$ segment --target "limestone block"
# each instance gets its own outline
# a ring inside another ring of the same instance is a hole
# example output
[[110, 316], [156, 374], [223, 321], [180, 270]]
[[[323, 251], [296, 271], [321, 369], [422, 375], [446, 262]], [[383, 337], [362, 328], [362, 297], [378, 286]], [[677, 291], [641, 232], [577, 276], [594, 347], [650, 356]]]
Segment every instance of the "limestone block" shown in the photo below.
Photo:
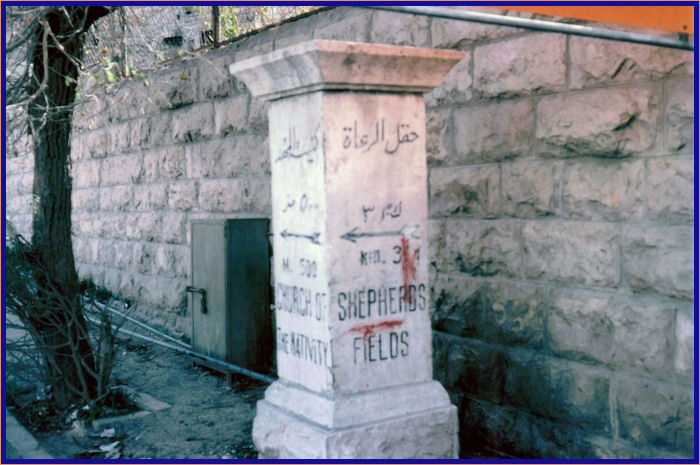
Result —
[[100, 166], [100, 187], [115, 185], [132, 184], [140, 183], [144, 171], [140, 154], [132, 154], [130, 155], [110, 157], [103, 160]]
[[628, 367], [639, 368], [651, 373], [667, 373], [671, 368], [673, 322], [675, 309], [674, 305], [664, 301], [649, 300], [616, 295], [574, 290], [554, 290], [551, 299], [551, 308], [547, 323], [550, 347], [554, 353], [577, 360], [598, 362], [615, 367]]
[[418, 47], [428, 47], [430, 42], [429, 35], [429, 18], [425, 16], [415, 15], [384, 11], [375, 11], [371, 19], [373, 26], [369, 31], [369, 42], [396, 45], [400, 45]]
[[434, 312], [432, 316], [433, 326], [436, 330], [463, 337], [477, 338], [502, 345], [518, 345], [536, 348], [541, 347], [543, 340], [543, 323], [546, 311], [544, 289], [540, 286], [521, 284], [510, 282], [488, 282], [460, 276], [450, 276], [440, 275], [434, 287]]
[[484, 445], [517, 457], [544, 457], [568, 460], [572, 457], [595, 457], [584, 439], [586, 438], [581, 429], [568, 424], [543, 418], [509, 406], [502, 406], [465, 396], [460, 406], [461, 420], [461, 430], [470, 432], [462, 435], [461, 449], [467, 454], [471, 451], [477, 452], [483, 450]]
[[624, 278], [635, 292], [646, 293], [658, 293], [680, 298], [693, 299], [693, 269], [694, 243], [692, 226], [654, 226], [642, 227], [634, 225], [624, 226], [622, 231], [621, 244], [623, 258], [622, 263], [622, 270]]
[[141, 148], [154, 148], [166, 146], [173, 143], [173, 118], [176, 112], [161, 112], [149, 116], [143, 120], [147, 137], [141, 137]]
[[99, 244], [97, 264], [102, 266], [109, 267], [116, 267], [116, 262], [114, 242], [110, 241], [99, 240]]
[[99, 210], [99, 189], [84, 188], [82, 189], [73, 189], [72, 194], [72, 207], [74, 211], [89, 212]]
[[122, 270], [112, 269], [106, 269], [105, 272], [104, 283], [104, 287], [114, 293], [118, 293], [119, 291], [121, 281], [123, 272]]
[[72, 212], [71, 218], [72, 226], [72, 233], [77, 236], [91, 237], [100, 235], [100, 231], [101, 225], [93, 213]]
[[215, 135], [224, 136], [233, 132], [241, 132], [245, 131], [248, 117], [248, 103], [249, 97], [246, 95], [237, 95], [231, 98], [223, 100], [218, 100], [214, 102], [214, 113]]
[[116, 122], [121, 120], [132, 119], [155, 112], [158, 108], [153, 99], [154, 90], [152, 86], [146, 85], [143, 81], [136, 79], [126, 80], [117, 83], [108, 97], [110, 103], [109, 107], [113, 114], [112, 120]]
[[126, 122], [110, 126], [110, 141], [109, 154], [116, 154], [129, 152], [132, 145], [132, 134], [130, 124], [129, 122]]
[[693, 371], [696, 366], [694, 355], [694, 317], [692, 308], [682, 308], [677, 311], [676, 316], [675, 332], [676, 338], [676, 345], [674, 365], [677, 374], [689, 381], [693, 379]]
[[[249, 105], [248, 126], [248, 131], [256, 131], [266, 135], [268, 131], [268, 118], [269, 102], [258, 98], [251, 98]], [[267, 146], [265, 148], [267, 151]]]
[[6, 161], [6, 172], [9, 176], [9, 174], [17, 174], [27, 172], [32, 172], [34, 165], [34, 160], [30, 153], [26, 155], [14, 157], [7, 157], [5, 161]]
[[323, 13], [323, 16], [319, 16], [319, 22], [314, 29], [313, 39], [336, 40], [343, 40], [361, 42], [366, 42], [369, 36], [371, 13], [369, 12], [357, 9], [337, 9]]
[[105, 211], [129, 211], [133, 206], [133, 186], [129, 185], [120, 186], [104, 187], [100, 189], [100, 210]]
[[675, 80], [667, 82], [665, 111], [666, 119], [665, 125], [666, 129], [666, 147], [668, 151], [694, 153], [694, 111], [693, 104], [694, 98], [693, 83], [693, 79], [684, 79], [682, 80]]
[[134, 243], [132, 261], [134, 267], [137, 272], [148, 275], [153, 274], [155, 253], [157, 245], [155, 244], [142, 243], [138, 242]]
[[615, 221], [638, 219], [643, 215], [644, 193], [644, 161], [638, 161], [615, 163], [601, 163], [585, 161], [581, 161], [567, 166], [564, 172], [562, 187], [562, 209], [565, 216], [573, 218], [600, 219]]
[[95, 232], [101, 237], [107, 239], [122, 239], [125, 231], [126, 215], [124, 214], [116, 214], [110, 212], [94, 220], [95, 225], [94, 226]]
[[139, 211], [151, 211], [164, 209], [167, 205], [167, 197], [166, 184], [143, 184], [134, 186], [133, 194], [134, 210]]
[[182, 211], [189, 211], [197, 205], [197, 201], [198, 181], [181, 181], [172, 183], [167, 185], [168, 202], [168, 206], [170, 209]]
[[[250, 35], [239, 40], [240, 44], [235, 53], [235, 61], [239, 61], [258, 56], [263, 55], [272, 51], [274, 43], [274, 31], [268, 31], [260, 31], [259, 33]], [[229, 64], [231, 61], [229, 55]]]
[[694, 62], [692, 51], [687, 51], [656, 47], [645, 45], [575, 36], [570, 36], [569, 54], [571, 63], [570, 84], [572, 88], [579, 88], [596, 86], [613, 82], [625, 83], [640, 80], [655, 80], [681, 74], [692, 75]]
[[187, 229], [187, 215], [182, 213], [166, 213], [162, 219], [162, 240], [167, 243], [183, 244], [186, 242], [187, 234], [186, 227]]
[[24, 173], [10, 176], [9, 174], [6, 178], [6, 185], [5, 192], [7, 196], [18, 195], [22, 195], [31, 194], [33, 189], [33, 174], [29, 173]]
[[573, 362], [568, 362], [540, 355], [533, 356], [531, 352], [517, 352], [511, 351], [508, 356], [506, 377], [504, 388], [504, 403], [518, 407], [545, 418], [565, 422], [589, 430], [600, 432], [609, 432], [609, 380], [606, 371]]
[[438, 258], [438, 269], [452, 272], [456, 271], [474, 276], [495, 276], [516, 277], [520, 275], [522, 255], [519, 226], [515, 223], [500, 221], [451, 220], [446, 223], [446, 239], [445, 256]]
[[667, 222], [692, 222], [694, 215], [694, 159], [689, 157], [649, 159], [646, 164], [647, 172], [647, 188], [646, 193], [649, 217], [655, 220]]
[[628, 156], [653, 153], [657, 146], [657, 122], [660, 108], [659, 99], [661, 92], [657, 85], [644, 86], [605, 88], [568, 94], [562, 94], [543, 97], [537, 107], [537, 125], [535, 133], [538, 144], [537, 151], [542, 157], [560, 157], [589, 156], [607, 158], [620, 158]]
[[464, 58], [457, 63], [448, 73], [445, 77], [445, 81], [441, 86], [436, 88], [425, 96], [426, 102], [426, 106], [432, 107], [449, 103], [468, 103], [472, 98], [471, 54], [465, 54]]
[[[498, 346], [494, 346], [472, 339], [463, 339], [442, 337], [448, 341], [447, 356], [445, 370], [442, 375], [447, 389], [469, 394], [489, 402], [500, 403], [502, 400], [505, 377], [506, 360], [503, 352]], [[439, 338], [440, 333], [436, 333]]]
[[499, 161], [525, 155], [530, 152], [534, 120], [533, 103], [529, 100], [518, 100], [501, 102], [491, 105], [460, 108], [454, 110], [454, 140], [455, 148], [454, 161], [472, 163], [479, 161]]
[[649, 443], [679, 449], [687, 453], [692, 453], [696, 436], [693, 432], [693, 427], [695, 415], [693, 405], [693, 387], [685, 387], [638, 378], [621, 378], [617, 388], [617, 410], [621, 437], [637, 443]]
[[114, 266], [124, 270], [130, 270], [134, 261], [134, 242], [119, 240], [114, 242], [112, 247], [114, 251]]
[[100, 182], [99, 178], [101, 161], [96, 160], [94, 161], [84, 161], [73, 165], [72, 168], [73, 185], [75, 188], [90, 187], [98, 186]]
[[271, 207], [269, 179], [247, 178], [239, 179], [230, 179], [203, 180], [200, 185], [199, 200], [200, 208], [207, 211], [220, 212], [250, 212], [269, 213]]
[[501, 189], [502, 193], [501, 208], [503, 213], [509, 215], [521, 218], [531, 218], [554, 215], [559, 207], [559, 192], [561, 192], [562, 174], [564, 167], [563, 163], [552, 161], [541, 162], [530, 160], [521, 162], [503, 163], [501, 167]]
[[485, 165], [446, 167], [437, 167], [431, 169], [429, 177], [430, 194], [429, 201], [429, 212], [432, 217], [445, 216], [463, 216], [479, 218], [493, 218], [498, 215], [499, 203], [500, 174], [498, 165]]
[[178, 307], [184, 295], [184, 288], [188, 285], [185, 281], [178, 279], [173, 279], [154, 276], [139, 276], [136, 285], [139, 301], [158, 308], [172, 309]]
[[522, 231], [524, 255], [524, 272], [526, 278], [576, 284], [611, 287], [618, 287], [620, 279], [619, 272], [618, 239], [617, 228], [611, 225], [595, 223], [556, 221], [538, 222], [525, 222]]
[[[432, 46], [438, 48], [465, 48], [475, 43], [522, 33], [523, 29], [504, 26], [498, 26], [467, 21], [461, 21], [446, 19], [433, 18], [431, 25]], [[490, 8], [471, 6], [461, 6], [457, 7], [447, 7], [490, 14], [496, 14], [507, 15], [506, 11]]]
[[566, 66], [565, 59], [566, 39], [564, 35], [541, 33], [536, 33], [505, 41], [479, 46], [474, 49], [474, 90], [484, 97], [497, 97], [551, 92], [563, 89], [566, 82]]
[[208, 138], [214, 135], [215, 131], [214, 120], [214, 107], [212, 102], [201, 103], [178, 110], [172, 113], [172, 138], [177, 142], [192, 142], [204, 138]]
[[426, 148], [428, 163], [429, 166], [436, 166], [442, 164], [447, 158], [452, 151], [451, 145], [452, 139], [450, 136], [452, 115], [451, 109], [434, 109], [426, 111]]
[[[462, 337], [479, 338], [483, 337], [483, 326], [486, 296], [488, 285], [482, 281], [453, 275], [440, 274], [434, 284], [433, 293], [433, 312], [431, 316], [432, 326], [435, 330], [453, 335]], [[440, 371], [435, 367], [436, 372]]]
[[155, 150], [153, 151], [148, 151], [143, 154], [143, 173], [142, 178], [144, 183], [150, 183], [158, 181], [160, 177], [159, 169], [161, 157], [161, 150]]
[[192, 144], [188, 146], [186, 151], [187, 163], [187, 178], [226, 178], [248, 176], [262, 176], [266, 173], [264, 166], [269, 164], [263, 161], [267, 158], [261, 149], [265, 141], [263, 137], [256, 135], [241, 135], [221, 139], [219, 138], [199, 144]]
[[86, 132], [79, 137], [82, 142], [82, 150], [84, 153], [84, 158], [93, 158], [91, 159], [103, 158], [111, 151], [112, 143], [112, 135], [109, 128]]
[[200, 55], [195, 62], [198, 68], [198, 95], [197, 100], [200, 101], [227, 97], [231, 95], [234, 89], [233, 78], [228, 72], [226, 67], [230, 62], [230, 56], [227, 54], [217, 53], [211, 51], [204, 55]]
[[185, 246], [163, 245], [159, 244], [155, 246], [155, 254], [153, 260], [153, 274], [166, 277], [187, 277], [189, 270], [189, 264], [190, 258], [189, 248]]
[[161, 240], [160, 239], [162, 228], [161, 216], [156, 213], [134, 213], [126, 216], [125, 232], [126, 238], [133, 240], [140, 240], [149, 242]]
[[171, 146], [158, 151], [157, 154], [158, 172], [160, 179], [166, 179], [171, 180], [183, 178], [186, 173], [186, 151], [185, 147], [179, 145], [177, 146]]
[[179, 108], [191, 104], [196, 101], [198, 76], [198, 69], [196, 65], [196, 61], [181, 61], [165, 71], [149, 73], [148, 78], [150, 83], [149, 88], [154, 90], [149, 97], [160, 110], [167, 110]]

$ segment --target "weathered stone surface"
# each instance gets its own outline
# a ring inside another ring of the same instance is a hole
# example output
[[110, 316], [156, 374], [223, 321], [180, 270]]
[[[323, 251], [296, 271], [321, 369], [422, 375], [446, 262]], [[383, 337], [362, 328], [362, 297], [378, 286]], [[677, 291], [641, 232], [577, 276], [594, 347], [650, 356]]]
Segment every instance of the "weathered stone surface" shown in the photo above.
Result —
[[504, 402], [549, 419], [560, 421], [595, 431], [604, 432], [609, 431], [609, 381], [604, 371], [573, 362], [567, 362], [544, 356], [534, 356], [529, 352], [521, 352], [509, 351], [504, 390]]
[[270, 186], [267, 180], [252, 178], [228, 179], [205, 180], [201, 181], [199, 192], [199, 206], [204, 210], [216, 212], [251, 212], [270, 213]]
[[498, 276], [515, 277], [520, 275], [522, 256], [519, 226], [514, 223], [499, 221], [450, 220], [446, 222], [446, 245], [443, 257], [436, 257], [439, 270], [443, 271], [464, 273], [474, 276]]
[[498, 405], [465, 396], [459, 406], [460, 414], [460, 433], [462, 453], [468, 456], [470, 451], [482, 453], [484, 446], [517, 457], [539, 459], [543, 457], [561, 459], [596, 457], [588, 444], [583, 440], [586, 436], [582, 430], [571, 425], [543, 418], [512, 407]]
[[115, 241], [112, 247], [114, 250], [114, 266], [125, 270], [130, 269], [133, 263], [134, 255], [134, 243], [129, 241]]
[[115, 261], [116, 260], [115, 253], [115, 249], [113, 241], [105, 242], [107, 241], [100, 240], [99, 243], [98, 255], [98, 259], [97, 263], [102, 266], [108, 267], [112, 267], [112, 268], [116, 266]]
[[104, 187], [100, 189], [100, 210], [105, 211], [129, 211], [133, 206], [133, 188], [130, 184], [123, 186]]
[[677, 374], [689, 381], [693, 379], [694, 369], [696, 366], [694, 354], [694, 318], [693, 309], [689, 307], [687, 308], [679, 308], [676, 313], [675, 336], [676, 344], [674, 366]]
[[103, 158], [110, 152], [112, 145], [111, 138], [113, 137], [112, 132], [108, 129], [100, 129], [82, 134], [80, 137], [82, 143], [81, 147], [83, 152], [83, 156], [79, 158], [93, 158], [91, 159]]
[[666, 106], [665, 110], [666, 118], [665, 124], [666, 130], [666, 146], [668, 151], [677, 152], [694, 153], [694, 111], [693, 104], [694, 98], [693, 79], [684, 79], [682, 80], [671, 81], [666, 84]]
[[182, 146], [173, 146], [160, 150], [157, 152], [158, 174], [160, 179], [179, 179], [184, 177], [186, 173], [186, 149]]
[[374, 11], [371, 21], [375, 25], [381, 25], [381, 27], [372, 27], [369, 31], [369, 42], [386, 44], [399, 45], [418, 47], [429, 47], [429, 18], [425, 16], [415, 15], [398, 14], [394, 12], [380, 11]]
[[501, 185], [502, 197], [501, 209], [504, 214], [522, 218], [531, 218], [554, 215], [559, 207], [559, 194], [561, 190], [563, 163], [552, 161], [541, 162], [528, 160], [520, 162], [507, 163], [501, 164]]
[[167, 188], [168, 200], [168, 205], [170, 209], [182, 211], [189, 211], [197, 205], [198, 185], [198, 181], [190, 181], [188, 180], [169, 184]]
[[694, 215], [694, 160], [690, 157], [675, 157], [667, 158], [651, 159], [647, 161], [647, 188], [646, 193], [649, 217], [657, 221], [672, 222], [692, 222]]
[[126, 216], [125, 229], [125, 234], [127, 239], [145, 241], [149, 242], [158, 241], [161, 239], [162, 224], [160, 215], [153, 213], [134, 213]]
[[102, 161], [100, 168], [100, 186], [120, 185], [129, 184], [135, 184], [139, 183], [143, 174], [142, 157], [138, 154], [130, 154], [132, 155], [110, 157]]
[[618, 158], [635, 155], [652, 153], [657, 147], [657, 121], [660, 107], [659, 103], [660, 89], [656, 86], [637, 86], [598, 89], [567, 94], [562, 94], [543, 97], [537, 107], [538, 118], [535, 134], [538, 143], [537, 152], [543, 157], [563, 157], [586, 156], [609, 158]]
[[168, 110], [178, 108], [195, 103], [197, 94], [198, 70], [196, 65], [192, 62], [182, 61], [174, 65], [167, 71], [154, 72], [148, 73], [147, 78], [150, 84], [149, 88], [154, 89], [152, 94], [149, 97], [158, 108], [162, 110]]
[[167, 278], [154, 276], [139, 276], [136, 282], [136, 288], [139, 301], [158, 308], [172, 308], [177, 307], [182, 299], [186, 285], [185, 280]]
[[512, 102], [502, 102], [486, 106], [476, 106], [455, 109], [453, 114], [454, 122], [454, 161], [472, 163], [478, 161], [500, 161], [524, 155], [530, 151], [534, 121], [533, 103], [529, 100], [519, 100]]
[[618, 238], [617, 229], [612, 225], [593, 223], [558, 221], [538, 222], [531, 221], [524, 224], [522, 232], [523, 239], [524, 269], [526, 278], [568, 283], [598, 286], [617, 287], [619, 283], [619, 260], [617, 242]]
[[23, 173], [25, 174], [9, 175], [5, 178], [6, 183], [5, 194], [9, 196], [25, 195], [32, 193], [33, 185], [33, 174], [29, 173]]
[[263, 137], [254, 135], [241, 135], [220, 139], [216, 139], [199, 144], [193, 144], [187, 147], [187, 178], [226, 178], [248, 176], [264, 176], [267, 163], [261, 150], [265, 141]]
[[164, 245], [157, 245], [154, 250], [153, 265], [153, 274], [171, 278], [183, 278], [188, 276], [190, 265], [190, 255], [189, 250], [186, 246]]
[[551, 299], [551, 307], [547, 322], [547, 328], [551, 350], [558, 355], [577, 360], [598, 362], [615, 367], [629, 367], [640, 368], [651, 373], [669, 374], [672, 355], [672, 334], [675, 307], [667, 302], [616, 295], [574, 290], [554, 290]]
[[16, 174], [26, 172], [32, 172], [34, 167], [34, 157], [30, 154], [26, 154], [28, 155], [13, 157], [7, 157], [5, 161], [6, 163], [6, 173], [11, 174]]
[[133, 195], [133, 200], [134, 210], [141, 211], [154, 211], [164, 209], [167, 205], [167, 197], [166, 184], [143, 184], [134, 186]]
[[323, 17], [319, 17], [320, 21], [314, 29], [313, 36], [314, 39], [336, 40], [342, 40], [362, 42], [366, 42], [369, 35], [371, 12], [359, 10], [332, 10], [327, 12], [323, 13]]
[[99, 209], [99, 189], [86, 188], [88, 189], [74, 189], [72, 193], [72, 208], [77, 211], [91, 212]]
[[162, 240], [168, 243], [185, 244], [187, 237], [187, 218], [186, 214], [180, 213], [168, 213], [163, 216], [162, 221], [163, 228], [162, 235]]
[[618, 381], [617, 394], [617, 411], [619, 422], [620, 436], [638, 443], [649, 443], [655, 445], [676, 448], [691, 454], [696, 436], [693, 432], [694, 419], [695, 415], [693, 405], [693, 391], [691, 387], [685, 388], [676, 385], [652, 381], [639, 378], [623, 378]]
[[205, 102], [184, 108], [177, 111], [172, 114], [172, 137], [177, 142], [193, 142], [203, 138], [209, 138], [215, 134], [214, 115], [214, 107], [213, 103]]
[[562, 209], [565, 216], [573, 218], [600, 219], [615, 221], [640, 219], [643, 213], [644, 195], [644, 161], [637, 161], [618, 163], [604, 163], [584, 161], [574, 163], [567, 166], [564, 172], [562, 187]]
[[621, 239], [622, 253], [622, 270], [624, 279], [632, 288], [635, 292], [646, 293], [657, 293], [689, 299], [693, 299], [693, 269], [694, 243], [692, 226], [667, 227], [663, 226], [650, 226], [646, 227], [633, 225], [623, 227]]
[[248, 113], [248, 104], [249, 96], [245, 95], [237, 95], [231, 98], [223, 100], [218, 100], [214, 102], [214, 122], [216, 135], [224, 136], [233, 132], [243, 132], [246, 128]]
[[[432, 46], [438, 48], [465, 48], [475, 43], [521, 33], [522, 29], [504, 26], [497, 26], [467, 21], [460, 21], [445, 19], [433, 18], [431, 25]], [[506, 11], [483, 7], [473, 6], [449, 7], [450, 8], [459, 9], [484, 13], [507, 15]]]
[[678, 74], [692, 75], [694, 62], [692, 52], [665, 48], [653, 47], [646, 45], [629, 43], [575, 36], [571, 36], [569, 48], [571, 67], [570, 85], [574, 88], [590, 87], [613, 82], [626, 82], [649, 79], [655, 80]]
[[111, 134], [110, 139], [109, 154], [111, 155], [130, 152], [132, 141], [132, 135], [129, 121], [122, 123], [110, 126], [110, 132]]
[[218, 51], [211, 51], [203, 58], [197, 61], [198, 73], [197, 89], [198, 87], [197, 101], [228, 97], [232, 94], [234, 87], [233, 78], [225, 67], [230, 61], [230, 56], [226, 53], [220, 53], [228, 50], [224, 50]]
[[482, 281], [458, 276], [440, 274], [433, 287], [433, 312], [431, 316], [433, 329], [456, 336], [478, 338], [483, 337], [484, 303], [488, 285]]
[[536, 349], [540, 348], [544, 339], [543, 328], [543, 323], [545, 319], [546, 305], [545, 291], [543, 287], [509, 282], [492, 282], [484, 291], [483, 338], [496, 344], [521, 345]]
[[89, 216], [80, 220], [81, 224], [87, 225], [91, 223], [91, 229], [94, 230], [94, 234], [107, 239], [123, 239], [125, 229], [126, 215], [109, 212], [96, 218]]
[[471, 56], [471, 54], [465, 54], [464, 58], [457, 63], [448, 73], [445, 77], [445, 81], [441, 86], [436, 88], [431, 92], [425, 95], [426, 102], [426, 106], [432, 107], [448, 103], [468, 103], [472, 98]]
[[489, 97], [519, 95], [557, 91], [564, 88], [566, 80], [565, 47], [566, 39], [565, 35], [556, 35], [540, 33], [501, 42], [479, 46], [474, 49], [474, 90], [484, 97]]
[[427, 110], [426, 115], [426, 148], [428, 165], [438, 166], [444, 162], [452, 151], [451, 146], [452, 138], [448, 135], [452, 133], [451, 128], [452, 113], [450, 109], [440, 109], [438, 110]]
[[431, 169], [429, 179], [430, 190], [429, 211], [431, 216], [463, 216], [479, 218], [492, 218], [497, 216], [499, 209], [499, 167], [495, 165], [478, 165], [476, 166], [465, 166], [438, 168]]
[[100, 181], [99, 177], [101, 161], [97, 160], [95, 161], [86, 161], [78, 163], [72, 166], [73, 185], [75, 188], [90, 187], [98, 186]]
[[155, 255], [156, 245], [138, 242], [134, 242], [132, 262], [137, 272], [148, 275], [153, 274], [153, 263]]
[[494, 346], [474, 340], [461, 339], [436, 333], [434, 338], [443, 340], [438, 344], [444, 345], [444, 351], [446, 358], [440, 365], [442, 369], [440, 377], [446, 389], [470, 394], [481, 399], [500, 404], [502, 400], [505, 378], [506, 358], [503, 352], [498, 346]]

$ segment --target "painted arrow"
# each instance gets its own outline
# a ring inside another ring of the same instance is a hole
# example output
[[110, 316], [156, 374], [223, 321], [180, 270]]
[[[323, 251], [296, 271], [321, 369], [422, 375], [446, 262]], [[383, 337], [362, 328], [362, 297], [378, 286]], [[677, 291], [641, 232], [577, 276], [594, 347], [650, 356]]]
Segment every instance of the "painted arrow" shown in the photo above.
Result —
[[400, 236], [408, 238], [419, 239], [420, 237], [417, 233], [418, 225], [406, 225], [401, 230], [391, 231], [369, 232], [358, 232], [358, 226], [341, 236], [342, 239], [355, 243], [357, 238], [368, 237], [377, 237], [396, 236]]
[[306, 239], [310, 240], [314, 244], [320, 244], [319, 238], [321, 233], [314, 233], [307, 235], [289, 232], [286, 229], [281, 232], [281, 237], [287, 239], [285, 238], [292, 237]]

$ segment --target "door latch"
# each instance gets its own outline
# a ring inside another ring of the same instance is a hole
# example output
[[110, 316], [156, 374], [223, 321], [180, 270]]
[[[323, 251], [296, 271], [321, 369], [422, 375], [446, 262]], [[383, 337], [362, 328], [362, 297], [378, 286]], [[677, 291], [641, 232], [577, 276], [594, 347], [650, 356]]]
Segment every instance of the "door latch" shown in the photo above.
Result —
[[201, 312], [206, 314], [207, 312], [207, 307], [206, 290], [202, 288], [197, 288], [193, 286], [187, 286], [185, 290], [187, 292], [192, 293], [196, 293], [200, 294], [201, 298], [200, 304]]

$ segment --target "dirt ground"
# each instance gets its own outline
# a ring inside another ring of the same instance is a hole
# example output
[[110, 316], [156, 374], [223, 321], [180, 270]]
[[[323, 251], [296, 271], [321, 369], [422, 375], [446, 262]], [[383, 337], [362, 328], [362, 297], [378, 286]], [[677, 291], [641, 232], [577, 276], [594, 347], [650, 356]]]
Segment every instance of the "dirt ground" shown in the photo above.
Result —
[[232, 386], [228, 385], [223, 375], [194, 364], [187, 355], [134, 340], [120, 346], [118, 364], [114, 371], [116, 381], [172, 406], [142, 417], [116, 421], [104, 420], [98, 425], [86, 425], [74, 421], [73, 427], [61, 432], [32, 432], [45, 450], [58, 459], [90, 458], [153, 459], [245, 459], [258, 458], [251, 439], [251, 431], [256, 401], [264, 396], [265, 383], [242, 376], [234, 376]]

